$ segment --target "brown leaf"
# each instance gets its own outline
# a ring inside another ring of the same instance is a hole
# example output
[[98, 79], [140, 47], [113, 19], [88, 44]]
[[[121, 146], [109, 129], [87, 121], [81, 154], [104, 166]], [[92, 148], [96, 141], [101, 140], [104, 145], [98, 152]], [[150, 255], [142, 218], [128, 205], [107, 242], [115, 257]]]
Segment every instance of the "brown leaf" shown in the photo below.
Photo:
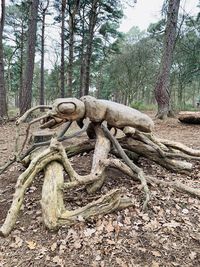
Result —
[[196, 258], [197, 254], [196, 252], [192, 251], [189, 255], [190, 259], [193, 260]]
[[112, 222], [110, 219], [109, 222], [106, 226], [105, 228], [107, 232], [113, 232], [114, 230], [114, 226], [113, 228]]
[[87, 237], [93, 236], [91, 235], [96, 232], [96, 229], [92, 228], [88, 228], [84, 230], [84, 235]]
[[152, 254], [157, 257], [161, 257], [161, 253], [158, 251], [151, 251]]
[[175, 228], [181, 225], [180, 224], [180, 223], [177, 222], [173, 220], [172, 219], [170, 223], [167, 223], [163, 224], [163, 227]]
[[73, 243], [73, 247], [77, 249], [81, 248], [82, 246], [81, 242], [80, 241], [76, 241]]
[[116, 258], [116, 260], [117, 264], [121, 267], [127, 267], [127, 264], [120, 258]]
[[14, 248], [18, 248], [22, 246], [23, 242], [23, 240], [18, 236], [14, 236], [15, 241], [10, 244], [10, 247]]
[[55, 256], [52, 260], [53, 262], [61, 266], [63, 266], [63, 261], [59, 256]]
[[153, 261], [151, 265], [151, 267], [159, 267], [159, 263], [155, 261]]
[[37, 244], [36, 242], [32, 241], [24, 241], [26, 242], [28, 247], [30, 250], [34, 250], [36, 248]]
[[51, 251], [55, 251], [57, 247], [57, 242], [54, 242], [51, 246]]

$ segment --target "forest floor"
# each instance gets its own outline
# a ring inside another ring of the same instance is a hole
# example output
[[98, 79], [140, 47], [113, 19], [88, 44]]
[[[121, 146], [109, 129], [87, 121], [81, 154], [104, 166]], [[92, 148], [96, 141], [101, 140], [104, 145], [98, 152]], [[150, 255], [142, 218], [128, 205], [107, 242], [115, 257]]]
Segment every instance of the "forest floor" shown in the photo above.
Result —
[[[14, 230], [7, 238], [0, 238], [0, 266], [11, 267], [26, 267], [30, 266], [51, 267], [59, 266], [104, 267], [135, 267], [196, 266], [200, 266], [200, 200], [188, 195], [169, 188], [154, 186], [150, 186], [151, 194], [151, 200], [146, 212], [142, 212], [142, 200], [143, 194], [140, 189], [140, 185], [124, 176], [117, 170], [108, 171], [108, 180], [99, 193], [93, 196], [87, 196], [83, 189], [65, 194], [65, 202], [67, 207], [84, 205], [102, 193], [106, 192], [112, 188], [124, 187], [129, 191], [129, 195], [135, 199], [135, 206], [131, 208], [120, 211], [104, 216], [100, 216], [86, 222], [83, 221], [69, 228], [62, 227], [58, 232], [50, 232], [43, 226], [40, 203], [42, 183], [42, 174], [37, 177], [27, 192], [23, 207]], [[165, 122], [155, 120], [155, 135], [172, 140], [181, 142], [196, 149], [200, 149], [200, 125], [188, 125], [179, 123], [177, 119], [170, 119]], [[200, 162], [194, 162], [194, 170], [188, 175], [172, 173], [149, 161], [141, 159], [139, 163], [146, 174], [169, 181], [176, 179], [195, 187], [200, 187]], [[14, 165], [0, 177], [0, 226], [3, 222], [12, 200], [12, 196], [17, 178], [24, 168], [19, 165]], [[15, 136], [15, 123], [9, 123], [0, 127], [0, 165], [7, 161], [12, 154]], [[91, 153], [74, 157], [72, 161], [74, 167], [81, 175], [89, 171], [91, 163]], [[116, 176], [120, 179], [111, 179]], [[72, 141], [77, 142], [78, 138]]]

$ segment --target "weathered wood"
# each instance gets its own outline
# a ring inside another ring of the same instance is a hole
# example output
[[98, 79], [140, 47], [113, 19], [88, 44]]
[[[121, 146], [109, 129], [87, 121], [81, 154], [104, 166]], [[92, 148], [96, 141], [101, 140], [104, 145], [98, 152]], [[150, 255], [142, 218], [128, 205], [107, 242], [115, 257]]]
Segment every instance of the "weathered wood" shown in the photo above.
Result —
[[26, 191], [26, 190], [31, 184], [36, 175], [49, 163], [52, 161], [56, 160], [60, 160], [61, 162], [61, 157], [57, 150], [51, 147], [45, 150], [32, 160], [29, 166], [18, 178], [16, 185], [12, 203], [7, 215], [6, 219], [0, 229], [0, 234], [4, 236], [7, 236], [12, 230], [15, 224], [19, 212], [24, 199], [24, 195]]
[[59, 163], [55, 161], [52, 162], [46, 166], [44, 173], [44, 181], [42, 191], [42, 197], [41, 202], [43, 219], [45, 224], [48, 229], [56, 229], [58, 226], [58, 219], [65, 210], [65, 208], [63, 198], [63, 193], [62, 189], [64, 181], [64, 177], [63, 168], [62, 164]]
[[130, 168], [136, 173], [137, 173], [138, 180], [140, 180], [142, 188], [143, 188], [146, 196], [146, 198], [143, 204], [143, 209], [145, 209], [149, 200], [150, 200], [150, 194], [148, 186], [142, 169], [140, 168], [131, 161], [124, 151], [121, 146], [117, 139], [112, 135], [105, 125], [101, 124], [103, 125], [101, 126], [105, 134], [109, 139], [112, 143], [113, 145], [119, 153], [121, 157], [129, 167]]
[[118, 128], [123, 128], [127, 126], [133, 127], [139, 130], [146, 132], [151, 132], [154, 126], [154, 124], [151, 118], [145, 114], [137, 110], [119, 103], [114, 102], [106, 100], [98, 99], [95, 98], [90, 96], [84, 96], [80, 99], [84, 102], [86, 109], [86, 115], [92, 122], [96, 122], [96, 123], [106, 120], [109, 126], [110, 126]]
[[160, 153], [154, 148], [156, 147], [151, 146], [148, 144], [146, 144], [141, 141], [130, 138], [125, 137], [120, 140], [120, 143], [124, 149], [127, 149], [132, 151], [138, 154], [139, 155], [149, 159], [150, 160], [155, 162], [162, 166], [175, 172], [186, 173], [190, 172], [192, 168], [192, 163], [180, 160], [176, 160], [171, 157], [172, 158], [165, 157], [161, 157]]
[[90, 203], [83, 207], [70, 211], [66, 210], [60, 217], [59, 220], [59, 226], [64, 225], [68, 225], [68, 226], [80, 221], [80, 218], [85, 219], [102, 214], [107, 214], [120, 209], [129, 207], [134, 205], [134, 202], [129, 198], [122, 197], [121, 191], [118, 188], [117, 190], [113, 190], [108, 192], [108, 193], [97, 200]]
[[196, 124], [200, 124], [200, 112], [196, 112], [186, 111], [184, 112], [180, 112], [178, 116], [179, 121], [183, 123]]
[[[153, 126], [152, 120], [144, 114], [119, 104], [103, 100], [98, 100], [92, 97], [87, 96], [79, 100], [73, 98], [63, 99], [57, 99], [48, 114], [30, 122], [27, 131], [26, 137], [21, 150], [25, 146], [29, 131], [31, 125], [43, 118], [43, 128], [54, 127], [64, 123], [65, 125], [58, 135], [50, 141], [45, 141], [51, 138], [51, 133], [44, 131], [38, 132], [34, 135], [35, 143], [24, 155], [16, 154], [15, 160], [21, 161], [24, 159], [27, 169], [19, 176], [16, 187], [12, 203], [4, 223], [0, 229], [0, 233], [4, 236], [8, 235], [14, 226], [22, 204], [26, 190], [30, 185], [35, 177], [40, 171], [44, 170], [44, 180], [41, 203], [44, 222], [47, 228], [52, 229], [56, 229], [62, 225], [70, 225], [78, 222], [80, 218], [85, 219], [95, 215], [106, 214], [120, 208], [124, 208], [133, 205], [133, 200], [129, 198], [123, 198], [121, 189], [113, 190], [102, 196], [97, 200], [90, 203], [83, 207], [73, 210], [66, 210], [64, 205], [63, 192], [72, 189], [79, 187], [87, 189], [88, 193], [94, 192], [102, 186], [106, 177], [106, 170], [111, 167], [118, 169], [133, 179], [140, 182], [145, 193], [146, 197], [143, 208], [145, 207], [150, 198], [150, 192], [147, 184], [157, 184], [171, 187], [194, 195], [200, 197], [199, 189], [191, 188], [181, 183], [172, 181], [168, 182], [144, 175], [143, 170], [136, 165], [131, 161], [136, 160], [141, 156], [153, 161], [162, 166], [173, 171], [187, 173], [191, 171], [192, 164], [183, 160], [200, 160], [200, 151], [188, 148], [188, 147], [176, 142], [160, 139], [156, 137], [150, 132]], [[69, 159], [69, 158], [81, 153], [90, 151], [94, 150], [91, 169], [88, 175], [79, 175], [75, 170]], [[90, 127], [85, 123], [82, 130], [67, 136], [63, 136], [70, 126], [73, 120], [78, 120], [82, 121], [86, 117], [91, 120]], [[85, 141], [79, 140], [79, 144], [72, 144], [63, 141], [70, 138], [76, 137], [83, 133], [88, 128], [88, 135], [94, 139]], [[125, 136], [117, 139], [116, 138], [117, 129], [123, 130]], [[28, 111], [22, 118], [18, 120], [18, 124], [25, 120], [30, 112]], [[108, 156], [113, 153], [116, 157], [121, 158], [124, 162], [113, 157]], [[68, 176], [68, 181], [64, 181], [64, 170]], [[110, 130], [113, 126], [114, 134]], [[50, 147], [44, 148], [50, 144]], [[111, 177], [114, 179], [118, 177]], [[8, 166], [6, 165], [3, 170]]]
[[103, 184], [106, 177], [105, 172], [102, 172], [102, 169], [101, 160], [107, 158], [110, 151], [110, 142], [105, 136], [100, 126], [99, 125], [94, 127], [95, 133], [97, 138], [96, 141], [93, 159], [91, 173], [92, 174], [97, 176], [100, 173], [102, 173], [101, 178], [100, 180], [96, 182], [92, 185], [87, 187], [88, 194], [89, 193], [93, 193], [100, 188]]

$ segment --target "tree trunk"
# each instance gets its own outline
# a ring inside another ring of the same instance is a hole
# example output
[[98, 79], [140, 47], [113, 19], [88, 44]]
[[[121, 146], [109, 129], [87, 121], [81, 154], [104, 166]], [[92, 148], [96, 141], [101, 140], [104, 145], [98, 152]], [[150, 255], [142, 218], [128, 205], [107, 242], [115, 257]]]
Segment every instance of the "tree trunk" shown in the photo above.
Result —
[[3, 50], [3, 40], [2, 42], [3, 37], [3, 33], [5, 17], [5, 0], [2, 0], [1, 3], [1, 12], [0, 29], [0, 118], [2, 118], [7, 115], [7, 107], [6, 92], [4, 76], [4, 67]]
[[19, 75], [20, 73], [19, 84], [19, 98], [18, 103], [19, 101], [19, 107], [21, 111], [22, 99], [23, 83], [23, 71], [24, 55], [24, 41], [25, 37], [24, 30], [24, 25], [22, 21], [21, 27], [21, 31], [20, 46], [20, 71]]
[[84, 94], [84, 79], [85, 81], [84, 74], [84, 65], [85, 67], [84, 60], [84, 55], [85, 39], [85, 18], [84, 20], [85, 14], [85, 10], [83, 7], [82, 12], [83, 12], [82, 17], [82, 27], [81, 32], [82, 36], [80, 37], [82, 37], [81, 44], [81, 48], [80, 52], [81, 51], [79, 56], [80, 60], [80, 84], [79, 93], [79, 97], [82, 97]]
[[66, 0], [62, 0], [61, 23], [61, 61], [60, 76], [61, 86], [60, 90], [60, 94], [61, 98], [64, 98], [65, 96], [65, 61], [64, 57], [65, 53], [64, 34], [65, 26], [65, 18], [66, 4]]
[[89, 25], [89, 35], [87, 47], [85, 61], [85, 95], [87, 95], [89, 94], [90, 78], [90, 74], [91, 60], [93, 44], [94, 32], [95, 27], [97, 19], [98, 13], [97, 15], [98, 2], [100, 1], [96, 0], [94, 1], [93, 1], [91, 13]]
[[89, 94], [90, 78], [90, 74], [91, 60], [93, 44], [94, 32], [95, 27], [97, 20], [98, 12], [97, 12], [99, 0], [93, 0], [89, 18], [89, 25], [88, 34], [86, 34], [87, 45], [85, 54], [83, 54], [83, 59], [81, 68], [83, 68], [82, 70], [83, 74], [82, 91], [82, 95], [87, 95]]
[[155, 96], [158, 106], [157, 118], [164, 119], [170, 115], [171, 111], [170, 98], [170, 88], [169, 90], [170, 82], [170, 68], [171, 68], [173, 52], [175, 43], [176, 35], [176, 30], [178, 17], [178, 13], [180, 2], [180, 0], [169, 0], [168, 12], [167, 17], [167, 22], [165, 32], [165, 36], [163, 52], [160, 68], [160, 70], [155, 87]]
[[[45, 37], [45, 24], [46, 12], [48, 8], [49, 2], [49, 0], [48, 0], [45, 7], [42, 8], [42, 27], [41, 44], [41, 69], [40, 86], [40, 105], [44, 105], [44, 55], [45, 51], [44, 53]], [[43, 109], [40, 110], [43, 111]]]
[[73, 79], [73, 70], [74, 52], [74, 39], [75, 21], [75, 17], [79, 8], [80, 0], [76, 0], [74, 4], [72, 4], [72, 8], [70, 4], [69, 5], [69, 60], [68, 64], [67, 87], [67, 95], [68, 97], [72, 97], [73, 83], [72, 85]]
[[37, 21], [38, 10], [39, 0], [36, 0], [31, 2], [30, 8], [29, 21], [28, 35], [27, 48], [27, 53], [26, 62], [23, 80], [22, 99], [21, 98], [20, 113], [21, 115], [25, 113], [25, 111], [29, 109], [31, 107], [32, 95], [32, 87], [34, 68], [35, 51], [36, 41]]

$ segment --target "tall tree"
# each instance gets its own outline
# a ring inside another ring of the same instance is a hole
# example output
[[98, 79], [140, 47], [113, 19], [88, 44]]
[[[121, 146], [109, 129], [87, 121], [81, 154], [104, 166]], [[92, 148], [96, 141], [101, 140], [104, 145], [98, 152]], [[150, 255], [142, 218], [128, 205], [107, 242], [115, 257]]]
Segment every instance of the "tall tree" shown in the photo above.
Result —
[[73, 72], [74, 53], [74, 44], [75, 26], [75, 17], [78, 11], [80, 4], [80, 0], [75, 0], [71, 1], [68, 1], [68, 11], [69, 17], [68, 21], [69, 29], [69, 55], [67, 71], [67, 96], [71, 97], [72, 95], [72, 90]]
[[82, 73], [81, 82], [81, 95], [86, 95], [89, 93], [90, 77], [90, 70], [91, 64], [90, 66], [91, 60], [92, 52], [94, 35], [96, 23], [97, 23], [97, 18], [100, 10], [99, 9], [99, 0], [93, 0], [91, 4], [91, 8], [89, 12], [89, 25], [87, 33], [85, 36], [86, 38], [85, 42], [86, 46], [86, 50], [83, 56], [81, 64], [82, 64], [81, 69]]
[[66, 0], [62, 0], [61, 7], [61, 61], [60, 74], [61, 90], [60, 95], [61, 97], [65, 97], [65, 20], [66, 4]]
[[24, 74], [23, 79], [22, 98], [20, 100], [20, 115], [21, 115], [27, 110], [31, 107], [32, 97], [32, 87], [34, 68], [35, 51], [36, 41], [37, 21], [38, 12], [39, 0], [33, 0], [35, 1], [31, 1], [30, 6], [29, 21], [28, 25], [27, 44], [26, 58]]
[[165, 31], [165, 37], [164, 41], [163, 52], [160, 67], [160, 69], [155, 87], [155, 96], [158, 106], [157, 117], [160, 119], [164, 119], [172, 113], [170, 99], [170, 71], [172, 63], [173, 52], [175, 44], [176, 36], [176, 30], [177, 26], [178, 14], [180, 4], [180, 0], [169, 0], [168, 2], [167, 21]]
[[5, 0], [2, 0], [1, 3], [1, 11], [0, 28], [0, 118], [1, 118], [7, 115], [7, 109], [6, 92], [4, 76], [4, 65], [3, 48], [3, 33], [5, 17]]
[[43, 2], [40, 4], [41, 16], [42, 27], [41, 40], [41, 61], [40, 78], [40, 105], [44, 105], [44, 56], [45, 50], [44, 52], [45, 44], [45, 23], [46, 15], [49, 4], [49, 0], [47, 0], [45, 6]]
[[[29, 5], [29, 1], [15, 1], [10, 2], [13, 3], [6, 7], [6, 13], [7, 15], [5, 19], [5, 41], [9, 39], [9, 44], [12, 48], [12, 55], [7, 60], [8, 63], [6, 67], [6, 72], [11, 71], [11, 65], [14, 64], [14, 73], [18, 75], [13, 75], [12, 80], [8, 78], [6, 82], [8, 85], [9, 93], [12, 91], [15, 95], [15, 102], [19, 108], [19, 99], [22, 99], [23, 76], [25, 57], [25, 45], [27, 37], [28, 21]], [[6, 75], [11, 77], [9, 73]]]

